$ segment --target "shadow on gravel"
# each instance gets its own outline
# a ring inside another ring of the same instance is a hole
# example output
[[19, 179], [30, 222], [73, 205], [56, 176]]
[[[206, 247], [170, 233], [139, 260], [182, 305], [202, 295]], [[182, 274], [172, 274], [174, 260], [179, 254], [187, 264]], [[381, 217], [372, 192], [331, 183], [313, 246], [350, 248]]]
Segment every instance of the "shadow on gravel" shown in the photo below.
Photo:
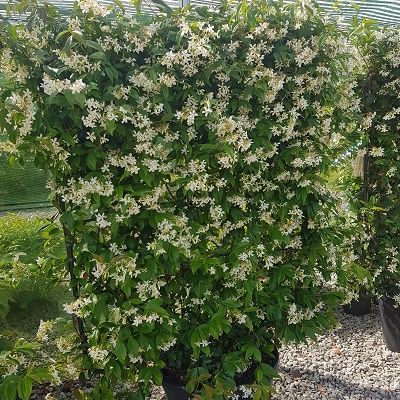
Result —
[[[312, 371], [293, 368], [280, 367], [279, 370], [283, 372], [293, 379], [294, 382], [298, 381], [304, 388], [304, 383], [316, 386], [316, 388], [321, 394], [321, 400], [343, 400], [345, 395], [358, 395], [358, 399], [373, 400], [400, 400], [400, 390], [385, 390], [347, 381], [337, 376], [330, 374], [323, 374], [316, 371]], [[331, 397], [332, 395], [331, 389], [337, 390], [337, 397]], [[326, 395], [329, 397], [324, 397], [324, 387], [326, 387]]]

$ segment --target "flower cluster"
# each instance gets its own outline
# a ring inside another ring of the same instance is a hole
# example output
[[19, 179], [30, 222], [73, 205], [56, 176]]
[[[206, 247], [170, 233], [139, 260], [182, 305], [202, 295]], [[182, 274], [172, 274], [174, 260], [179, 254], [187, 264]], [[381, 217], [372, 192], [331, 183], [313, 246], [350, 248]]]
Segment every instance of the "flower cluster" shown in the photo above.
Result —
[[53, 79], [47, 75], [44, 75], [43, 80], [42, 86], [44, 93], [50, 96], [57, 94], [66, 90], [70, 90], [72, 94], [79, 93], [84, 90], [86, 86], [81, 79], [78, 80], [72, 83], [69, 79], [60, 80], [56, 79]]

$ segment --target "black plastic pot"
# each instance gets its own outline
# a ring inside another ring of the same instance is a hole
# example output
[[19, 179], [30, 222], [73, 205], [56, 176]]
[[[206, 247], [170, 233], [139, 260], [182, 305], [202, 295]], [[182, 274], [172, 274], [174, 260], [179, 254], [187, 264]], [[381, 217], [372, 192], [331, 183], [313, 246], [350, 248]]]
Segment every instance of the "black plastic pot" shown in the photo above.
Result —
[[360, 294], [359, 298], [356, 300], [352, 300], [351, 303], [344, 306], [343, 307], [344, 312], [355, 316], [360, 316], [368, 314], [371, 312], [371, 306], [372, 304], [371, 299], [364, 294]]
[[387, 348], [391, 351], [400, 353], [400, 307], [394, 307], [394, 301], [390, 299], [384, 298], [379, 298], [379, 306], [381, 318], [381, 322], [383, 335]]
[[[164, 378], [163, 387], [166, 394], [168, 400], [190, 400], [190, 395], [186, 391], [182, 383], [178, 382], [177, 378], [166, 375]], [[274, 359], [268, 362], [273, 368], [277, 369], [279, 360], [279, 354], [276, 349], [273, 354], [274, 354]], [[237, 385], [242, 385], [251, 384], [252, 382], [244, 376], [236, 380]], [[244, 397], [242, 392], [239, 388], [236, 394], [235, 400], [245, 400], [249, 397]]]
[[165, 379], [164, 377], [163, 387], [168, 400], [188, 400], [190, 399], [189, 395], [181, 384], [177, 383], [178, 382], [171, 381], [166, 377]]

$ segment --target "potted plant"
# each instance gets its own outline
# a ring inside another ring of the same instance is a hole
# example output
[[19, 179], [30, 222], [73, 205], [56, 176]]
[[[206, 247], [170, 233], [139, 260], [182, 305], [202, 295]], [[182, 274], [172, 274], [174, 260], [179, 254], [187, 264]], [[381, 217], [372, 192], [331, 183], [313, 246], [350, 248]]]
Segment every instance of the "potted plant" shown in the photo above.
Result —
[[[264, 383], [264, 387], [259, 391], [264, 395], [268, 395], [272, 378], [278, 377], [276, 370], [279, 358], [277, 345], [271, 344], [273, 340], [270, 333], [264, 332], [265, 336], [261, 334], [250, 334], [245, 338], [240, 329], [235, 331], [238, 336], [233, 336], [222, 334], [218, 341], [212, 339], [204, 348], [205, 352], [196, 359], [191, 359], [186, 356], [192, 351], [191, 344], [184, 346], [184, 336], [180, 342], [180, 347], [176, 346], [164, 354], [164, 361], [166, 365], [163, 371], [164, 378], [163, 385], [168, 399], [188, 399], [191, 393], [195, 393], [203, 385], [205, 395], [211, 399], [237, 395], [237, 399], [248, 398], [255, 393], [256, 382]], [[214, 386], [208, 383], [214, 376], [218, 377], [220, 374], [221, 378]], [[257, 343], [269, 343], [263, 346]], [[260, 376], [264, 376], [262, 380], [258, 380]]]
[[355, 316], [360, 316], [369, 314], [371, 312], [372, 302], [370, 297], [363, 291], [361, 293], [360, 291], [358, 298], [354, 299], [353, 299], [347, 304], [343, 306], [344, 312]]
[[400, 219], [398, 215], [399, 203], [399, 193], [398, 148], [399, 142], [398, 135], [400, 99], [395, 85], [400, 76], [395, 55], [400, 49], [400, 30], [396, 28], [388, 28], [380, 29], [363, 26], [357, 38], [359, 48], [365, 61], [364, 73], [360, 78], [359, 89], [364, 98], [362, 110], [364, 114], [363, 126], [365, 134], [365, 168], [364, 185], [368, 195], [368, 212], [373, 215], [369, 218], [368, 229], [370, 237], [367, 254], [373, 281], [374, 289], [379, 300], [384, 338], [389, 349], [400, 353], [400, 287], [398, 283], [400, 278], [399, 251], [400, 247], [399, 234]]
[[340, 228], [337, 202], [322, 177], [344, 145], [357, 107], [351, 81], [351, 51], [337, 25], [301, 2], [289, 6], [262, 0], [240, 4], [236, 10], [224, 3], [218, 12], [201, 8], [173, 12], [164, 5], [167, 15], [137, 19], [91, 1], [79, 1], [68, 21], [50, 7], [30, 10], [30, 21], [40, 21], [12, 28], [12, 35], [3, 35], [0, 48], [6, 80], [19, 83], [0, 92], [1, 123], [13, 151], [34, 153], [36, 165], [51, 170], [51, 183], [67, 242], [68, 271], [75, 300], [64, 309], [74, 317], [84, 367], [100, 378], [88, 398], [110, 399], [122, 396], [118, 389], [125, 390], [133, 400], [142, 400], [155, 384], [179, 390], [184, 385], [187, 394], [197, 399], [226, 399], [233, 395], [269, 398], [281, 341], [304, 341], [334, 324], [333, 311], [349, 292], [348, 257], [341, 254], [344, 233]]
[[[189, 381], [185, 377], [181, 375], [181, 371], [185, 369], [185, 364], [180, 365], [180, 370], [175, 370], [167, 368], [163, 371], [164, 375], [163, 386], [168, 399], [185, 400], [190, 399], [190, 393], [191, 387], [195, 387], [202, 379], [205, 380], [210, 372], [218, 371], [218, 365], [221, 361], [221, 357], [216, 357], [213, 359], [208, 360], [208, 372], [201, 374], [201, 370], [195, 372]], [[247, 363], [245, 372], [239, 372], [235, 373], [234, 381], [236, 388], [226, 392], [230, 396], [238, 400], [248, 398], [255, 393], [252, 389], [255, 381], [255, 372], [257, 368], [255, 364]], [[265, 380], [266, 384], [271, 384], [274, 377], [278, 377], [277, 369], [279, 357], [276, 347], [270, 356], [266, 356], [268, 352], [262, 357], [262, 365], [261, 369], [267, 378]], [[205, 385], [205, 393], [208, 397], [212, 398], [220, 396], [225, 392]], [[186, 367], [189, 371], [191, 367]], [[225, 358], [224, 362], [228, 362]]]

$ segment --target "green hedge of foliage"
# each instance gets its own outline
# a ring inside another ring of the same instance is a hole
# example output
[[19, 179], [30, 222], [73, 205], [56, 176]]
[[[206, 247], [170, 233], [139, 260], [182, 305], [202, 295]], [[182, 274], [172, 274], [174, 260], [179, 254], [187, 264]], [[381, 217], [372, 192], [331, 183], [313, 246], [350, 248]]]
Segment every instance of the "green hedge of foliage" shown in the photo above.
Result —
[[358, 105], [351, 79], [351, 49], [336, 25], [302, 2], [286, 6], [266, 0], [240, 4], [236, 10], [224, 5], [217, 13], [205, 9], [185, 10], [141, 22], [100, 6], [96, 1], [80, 0], [67, 22], [51, 6], [32, 11], [28, 25], [7, 27], [1, 42], [0, 67], [8, 82], [0, 94], [1, 127], [9, 136], [8, 150], [33, 155], [38, 166], [51, 170], [52, 184], [69, 242], [74, 244], [75, 266], [71, 283], [78, 284], [77, 298], [65, 310], [83, 319], [89, 348], [87, 356], [83, 351], [81, 368], [101, 371], [103, 377], [91, 397], [111, 400], [117, 382], [125, 381], [132, 399], [144, 399], [153, 384], [162, 384], [163, 374], [171, 372], [182, 377], [188, 391], [198, 399], [226, 399], [235, 391], [237, 375], [246, 370], [251, 371], [253, 384], [249, 388], [254, 399], [268, 398], [273, 370], [264, 360], [283, 340], [302, 341], [333, 325], [332, 311], [348, 294], [347, 269], [353, 258], [340, 252], [345, 233], [340, 227], [341, 214], [323, 176], [346, 142]]
[[369, 237], [366, 255], [374, 280], [374, 287], [379, 297], [383, 296], [391, 299], [400, 305], [400, 203], [399, 199], [400, 159], [399, 153], [400, 105], [400, 97], [399, 93], [400, 85], [400, 30], [396, 28], [388, 28], [381, 30], [371, 27], [360, 34], [359, 47], [365, 61], [364, 72], [360, 79], [360, 93], [363, 97], [362, 110], [364, 117], [363, 126], [366, 146], [364, 151], [367, 155], [366, 183], [368, 198], [368, 210], [365, 214], [366, 230]]

